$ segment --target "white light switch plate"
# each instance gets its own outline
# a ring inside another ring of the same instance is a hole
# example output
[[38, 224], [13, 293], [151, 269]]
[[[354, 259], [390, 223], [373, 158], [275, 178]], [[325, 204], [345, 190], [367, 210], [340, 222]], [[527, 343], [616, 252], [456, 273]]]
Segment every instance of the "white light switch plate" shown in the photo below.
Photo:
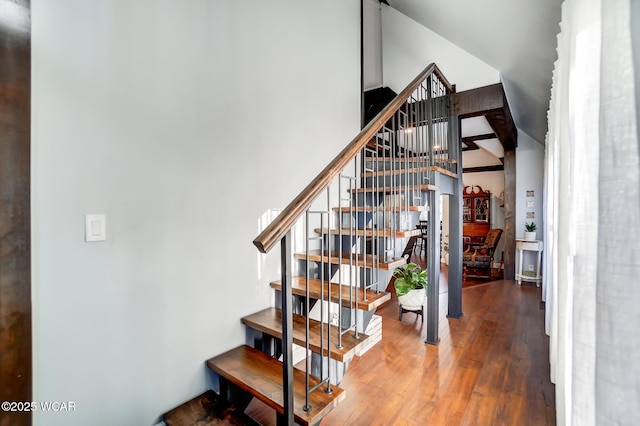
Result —
[[86, 214], [85, 217], [85, 241], [89, 242], [106, 241], [106, 215], [102, 214]]

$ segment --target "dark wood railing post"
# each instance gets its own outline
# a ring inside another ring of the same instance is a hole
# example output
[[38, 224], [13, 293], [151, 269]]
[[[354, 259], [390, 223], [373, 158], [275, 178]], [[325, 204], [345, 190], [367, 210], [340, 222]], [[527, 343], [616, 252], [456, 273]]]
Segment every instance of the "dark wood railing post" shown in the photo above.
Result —
[[434, 132], [433, 126], [434, 120], [434, 113], [432, 90], [433, 90], [432, 83], [432, 76], [428, 76], [426, 80], [427, 93], [426, 112], [426, 118], [425, 122], [427, 126], [427, 142], [428, 162], [427, 166], [432, 166], [435, 164], [434, 159], [434, 152], [433, 148]]
[[462, 210], [463, 197], [462, 168], [462, 161], [460, 135], [460, 118], [456, 115], [452, 115], [449, 121], [450, 149], [454, 152], [454, 156], [458, 161], [457, 173], [458, 178], [454, 188], [453, 195], [449, 199], [449, 258], [448, 281], [448, 318], [461, 318], [463, 314], [462, 311], [462, 253], [463, 249], [462, 238], [463, 231]]
[[427, 328], [426, 343], [436, 345], [439, 341], [439, 336], [438, 332], [439, 324], [439, 295], [440, 253], [440, 190], [436, 191], [429, 191], [428, 196], [429, 205], [428, 234], [427, 266], [428, 270], [427, 305], [427, 313], [426, 318]]
[[282, 420], [285, 425], [294, 425], [293, 372], [292, 341], [292, 316], [293, 312], [292, 291], [292, 241], [291, 230], [289, 230], [281, 240], [281, 284], [282, 338], [283, 366], [283, 406], [284, 412]]

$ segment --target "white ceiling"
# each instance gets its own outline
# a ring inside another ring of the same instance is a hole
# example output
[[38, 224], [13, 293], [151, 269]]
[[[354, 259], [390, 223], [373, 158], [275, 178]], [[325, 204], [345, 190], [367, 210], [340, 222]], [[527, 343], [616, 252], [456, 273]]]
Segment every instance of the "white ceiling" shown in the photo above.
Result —
[[539, 142], [544, 143], [547, 127], [546, 115], [549, 103], [553, 64], [556, 58], [556, 35], [560, 32], [561, 0], [388, 0], [389, 5], [439, 34], [501, 72], [502, 80], [516, 126]]
[[[480, 149], [477, 150], [463, 151], [463, 164], [465, 168], [470, 167], [477, 167], [497, 165], [503, 164], [501, 160], [504, 156], [504, 150], [503, 146], [497, 138], [491, 139], [479, 140], [473, 141]], [[461, 136], [463, 137], [489, 134], [494, 132], [484, 116], [479, 116], [461, 120]]]
[[494, 131], [484, 116], [476, 116], [478, 117], [473, 117], [462, 120], [460, 132], [462, 137], [474, 136], [478, 135], [494, 133]]

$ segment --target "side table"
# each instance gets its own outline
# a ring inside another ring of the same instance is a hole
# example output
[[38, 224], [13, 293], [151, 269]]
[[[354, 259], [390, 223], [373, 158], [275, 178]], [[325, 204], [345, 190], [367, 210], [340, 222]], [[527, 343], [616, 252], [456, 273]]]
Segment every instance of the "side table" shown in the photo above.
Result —
[[[541, 255], [543, 248], [543, 242], [539, 240], [532, 240], [516, 239], [516, 248], [518, 252], [518, 271], [516, 274], [516, 278], [518, 285], [521, 285], [522, 281], [534, 281], [539, 288], [542, 278], [540, 273], [541, 263]], [[534, 273], [523, 273], [523, 251], [533, 251], [537, 252], [537, 267]]]

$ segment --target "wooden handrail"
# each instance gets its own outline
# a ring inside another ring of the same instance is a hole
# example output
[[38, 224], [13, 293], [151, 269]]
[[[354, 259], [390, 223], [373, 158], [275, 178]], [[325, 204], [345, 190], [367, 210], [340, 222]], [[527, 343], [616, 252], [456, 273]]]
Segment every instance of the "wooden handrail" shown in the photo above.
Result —
[[319, 174], [256, 238], [253, 242], [260, 252], [267, 253], [279, 242], [292, 227], [299, 218], [311, 205], [315, 200], [331, 183], [365, 146], [384, 124], [396, 113], [409, 97], [430, 74], [434, 73], [450, 91], [454, 91], [452, 87], [434, 63], [431, 63], [368, 124], [362, 130]]

